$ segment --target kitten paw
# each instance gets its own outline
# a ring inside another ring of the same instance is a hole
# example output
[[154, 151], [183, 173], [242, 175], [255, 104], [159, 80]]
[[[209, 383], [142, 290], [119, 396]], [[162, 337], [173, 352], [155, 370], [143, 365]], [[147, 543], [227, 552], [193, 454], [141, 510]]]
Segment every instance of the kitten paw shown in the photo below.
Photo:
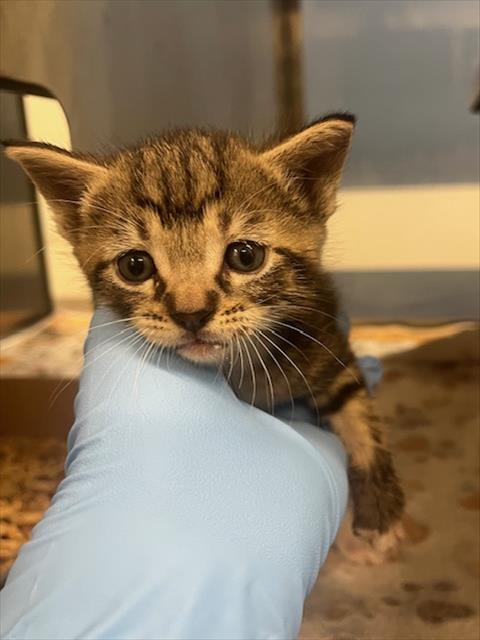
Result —
[[393, 560], [398, 558], [401, 541], [406, 537], [402, 523], [398, 521], [391, 526], [387, 531], [382, 533], [378, 531], [368, 530], [359, 530], [353, 533], [355, 536], [367, 542], [374, 552], [378, 554], [386, 560]]
[[343, 556], [353, 563], [361, 565], [379, 565], [389, 561], [397, 560], [399, 554], [401, 541], [404, 539], [405, 535], [402, 523], [398, 521], [391, 526], [387, 531], [382, 533], [378, 531], [369, 529], [359, 529], [354, 532], [352, 526], [352, 515], [350, 511], [345, 518], [340, 529], [334, 544]]

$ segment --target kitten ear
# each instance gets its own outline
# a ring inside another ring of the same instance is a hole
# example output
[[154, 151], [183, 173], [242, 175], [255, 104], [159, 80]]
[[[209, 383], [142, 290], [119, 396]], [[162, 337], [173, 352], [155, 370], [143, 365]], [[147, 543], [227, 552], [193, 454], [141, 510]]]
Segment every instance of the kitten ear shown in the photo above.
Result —
[[106, 167], [96, 163], [94, 159], [78, 157], [66, 150], [47, 144], [31, 142], [3, 142], [6, 155], [20, 164], [49, 204], [54, 213], [60, 231], [67, 239], [71, 239], [72, 232], [79, 224], [79, 209], [82, 198], [91, 186], [106, 175], [108, 171]]
[[342, 172], [348, 153], [355, 124], [355, 117], [350, 114], [331, 114], [313, 123], [303, 130], [262, 154], [264, 159], [280, 168], [289, 177], [294, 179], [295, 185], [311, 200], [314, 207], [319, 211], [322, 216], [329, 216], [335, 211], [336, 203], [336, 194], [340, 181]]

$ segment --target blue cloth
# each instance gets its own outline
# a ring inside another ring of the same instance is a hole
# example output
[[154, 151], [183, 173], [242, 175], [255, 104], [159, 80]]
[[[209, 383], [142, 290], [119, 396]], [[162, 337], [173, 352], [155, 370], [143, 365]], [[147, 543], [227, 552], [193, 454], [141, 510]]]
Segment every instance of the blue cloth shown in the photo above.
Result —
[[101, 326], [115, 319], [109, 311], [98, 310], [86, 344], [86, 360], [76, 401], [76, 420], [69, 435], [65, 477], [42, 521], [35, 527], [31, 541], [23, 546], [1, 594], [1, 637], [48, 640], [77, 638], [130, 639], [295, 639], [301, 623], [303, 605], [336, 534], [346, 506], [347, 488], [344, 451], [335, 436], [305, 423], [288, 424], [238, 400], [222, 377], [212, 370], [191, 365], [172, 356], [145, 357], [148, 346], [121, 322]]

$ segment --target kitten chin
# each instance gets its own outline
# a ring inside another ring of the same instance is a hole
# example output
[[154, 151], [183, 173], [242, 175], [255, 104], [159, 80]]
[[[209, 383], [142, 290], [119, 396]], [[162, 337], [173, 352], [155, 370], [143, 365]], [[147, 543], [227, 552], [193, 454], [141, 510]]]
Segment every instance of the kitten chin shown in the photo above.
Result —
[[210, 343], [197, 339], [195, 339], [175, 349], [182, 358], [198, 364], [207, 365], [217, 365], [222, 364], [225, 358], [225, 349], [224, 345], [217, 343]]

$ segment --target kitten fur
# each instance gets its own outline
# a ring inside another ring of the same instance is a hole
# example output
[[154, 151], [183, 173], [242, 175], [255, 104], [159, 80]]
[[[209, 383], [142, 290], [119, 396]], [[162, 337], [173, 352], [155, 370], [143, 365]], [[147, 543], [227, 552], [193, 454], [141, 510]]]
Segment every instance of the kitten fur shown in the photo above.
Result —
[[[336, 195], [356, 119], [348, 114], [330, 114], [287, 138], [260, 148], [235, 134], [198, 129], [174, 130], [107, 158], [80, 155], [40, 143], [6, 143], [6, 154], [20, 163], [50, 204], [62, 235], [68, 239], [91, 287], [96, 303], [109, 305], [150, 341], [176, 351], [185, 358], [222, 367], [238, 397], [271, 412], [277, 404], [304, 398], [321, 415], [329, 415], [334, 429], [345, 445], [348, 454], [354, 532], [364, 535], [381, 554], [395, 546], [404, 502], [381, 425], [346, 336], [338, 326], [339, 306], [336, 291], [322, 263], [322, 252], [327, 234], [327, 221], [336, 208]], [[264, 263], [252, 272], [241, 272], [229, 267], [225, 258], [227, 247], [244, 240], [255, 244], [264, 255]], [[119, 257], [132, 250], [147, 252], [155, 264], [151, 278], [139, 283], [126, 281], [119, 271]]]

